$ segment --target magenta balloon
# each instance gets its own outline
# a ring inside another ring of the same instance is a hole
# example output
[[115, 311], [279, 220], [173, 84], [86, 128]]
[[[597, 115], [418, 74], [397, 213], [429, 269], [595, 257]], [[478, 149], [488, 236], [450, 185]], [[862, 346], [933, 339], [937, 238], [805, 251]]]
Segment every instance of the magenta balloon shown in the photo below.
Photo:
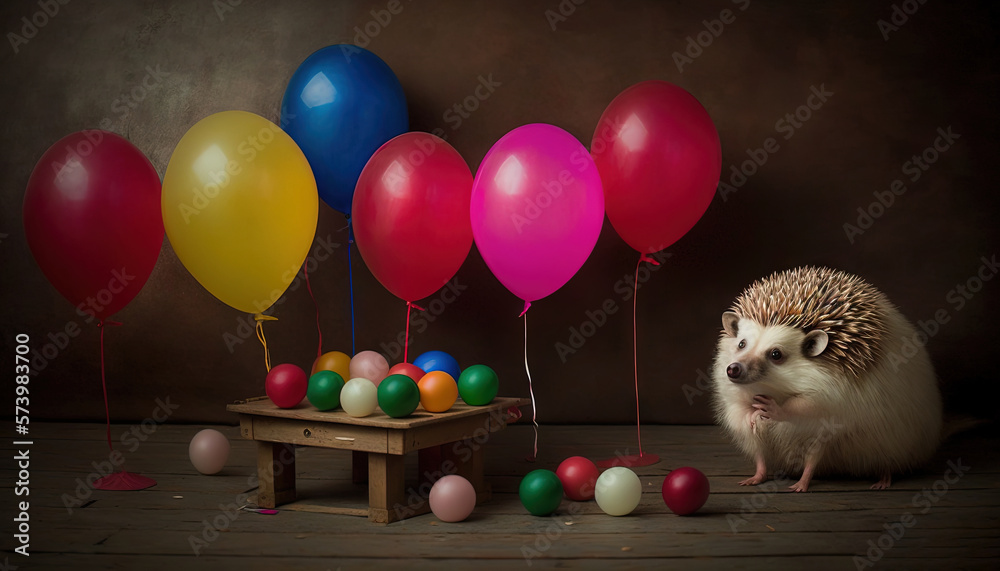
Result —
[[549, 124], [529, 124], [514, 129], [494, 144], [481, 163], [474, 180], [470, 212], [474, 239], [481, 254], [492, 272], [508, 290], [527, 302], [546, 297], [564, 285], [580, 268], [592, 252], [600, 233], [604, 216], [604, 196], [599, 173], [587, 149], [568, 132]]

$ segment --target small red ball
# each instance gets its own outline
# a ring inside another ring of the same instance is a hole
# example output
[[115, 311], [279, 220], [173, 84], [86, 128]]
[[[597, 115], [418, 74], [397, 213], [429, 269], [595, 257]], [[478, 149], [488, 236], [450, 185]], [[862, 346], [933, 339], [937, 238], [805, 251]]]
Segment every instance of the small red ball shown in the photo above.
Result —
[[600, 474], [599, 470], [591, 460], [578, 456], [565, 459], [558, 467], [556, 473], [563, 486], [566, 497], [576, 501], [585, 501], [593, 499], [595, 495], [596, 482]]
[[709, 482], [706, 476], [699, 470], [689, 467], [682, 467], [672, 471], [665, 477], [662, 487], [662, 496], [668, 508], [677, 515], [688, 515], [694, 513], [706, 503], [710, 492]]
[[395, 374], [402, 374], [408, 376], [415, 382], [419, 382], [421, 378], [425, 375], [424, 371], [411, 363], [401, 362], [391, 367], [388, 372], [388, 376]]
[[265, 390], [267, 395], [274, 404], [280, 408], [291, 408], [296, 406], [305, 398], [308, 388], [308, 379], [304, 370], [293, 364], [281, 364], [274, 367], [268, 372], [265, 383]]

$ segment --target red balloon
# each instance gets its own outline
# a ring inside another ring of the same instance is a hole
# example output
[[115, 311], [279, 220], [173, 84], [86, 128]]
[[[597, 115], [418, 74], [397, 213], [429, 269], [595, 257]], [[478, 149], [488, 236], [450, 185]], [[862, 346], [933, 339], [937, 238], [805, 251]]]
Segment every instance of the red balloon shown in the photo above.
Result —
[[266, 394], [273, 403], [280, 408], [291, 408], [297, 406], [306, 396], [308, 388], [308, 379], [304, 370], [293, 364], [280, 364], [270, 369], [266, 377], [265, 386]]
[[158, 174], [142, 152], [121, 136], [102, 130], [87, 130], [68, 135], [51, 146], [38, 161], [29, 178], [23, 205], [23, 221], [28, 245], [38, 265], [55, 289], [82, 312], [103, 320], [126, 306], [144, 286], [155, 264], [162, 246], [164, 231], [160, 207], [161, 184]]
[[390, 368], [387, 376], [395, 374], [402, 374], [407, 376], [414, 380], [414, 382], [418, 382], [425, 374], [425, 372], [414, 364], [405, 362], [402, 362], [395, 365]]
[[585, 501], [593, 499], [595, 495], [596, 482], [600, 474], [599, 470], [591, 460], [578, 456], [565, 459], [558, 467], [556, 473], [563, 486], [564, 492], [569, 499], [577, 501]]
[[613, 100], [602, 114], [592, 140], [591, 152], [602, 178], [608, 218], [619, 235], [633, 248], [642, 253], [652, 253], [668, 247], [690, 230], [706, 211], [716, 191], [721, 171], [721, 146], [717, 131], [707, 111], [690, 93], [675, 85], [662, 81], [645, 81], [626, 89]]
[[669, 509], [677, 515], [688, 515], [694, 513], [704, 505], [709, 495], [710, 489], [708, 478], [700, 471], [690, 467], [682, 467], [672, 471], [665, 477], [662, 487], [662, 496]]
[[402, 300], [415, 301], [431, 295], [452, 278], [467, 257], [473, 239], [470, 217], [470, 204], [473, 179], [470, 169], [459, 153], [442, 139], [424, 132], [408, 132], [391, 139], [372, 155], [361, 174], [354, 194], [351, 218], [358, 248], [368, 267], [384, 287]]

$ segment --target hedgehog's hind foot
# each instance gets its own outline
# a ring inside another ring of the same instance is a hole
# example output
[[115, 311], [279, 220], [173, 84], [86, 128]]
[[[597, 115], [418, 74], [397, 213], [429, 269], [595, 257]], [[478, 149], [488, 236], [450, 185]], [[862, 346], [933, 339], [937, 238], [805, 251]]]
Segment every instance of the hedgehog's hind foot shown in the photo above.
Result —
[[762, 454], [758, 454], [755, 460], [756, 468], [755, 475], [739, 482], [738, 485], [743, 486], [748, 486], [757, 485], [767, 480], [767, 472], [765, 459]]
[[879, 481], [872, 485], [869, 489], [876, 490], [881, 490], [888, 489], [891, 484], [891, 472], [885, 472]]

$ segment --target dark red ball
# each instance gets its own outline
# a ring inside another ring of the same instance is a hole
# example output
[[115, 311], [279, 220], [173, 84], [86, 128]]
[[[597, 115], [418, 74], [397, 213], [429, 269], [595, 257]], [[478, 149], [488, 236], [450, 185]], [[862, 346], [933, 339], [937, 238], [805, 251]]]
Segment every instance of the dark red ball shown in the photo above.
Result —
[[596, 482], [600, 474], [598, 469], [592, 461], [583, 457], [576, 456], [565, 459], [558, 467], [556, 473], [563, 486], [566, 497], [576, 501], [585, 501], [593, 499], [595, 495]]
[[707, 501], [710, 491], [709, 481], [701, 471], [690, 467], [682, 467], [672, 471], [665, 477], [662, 487], [662, 496], [668, 508], [677, 515], [689, 515], [700, 509]]
[[308, 379], [304, 370], [296, 365], [292, 364], [280, 364], [270, 369], [267, 375], [265, 383], [265, 390], [267, 395], [278, 408], [291, 408], [297, 406], [306, 396], [308, 388]]

